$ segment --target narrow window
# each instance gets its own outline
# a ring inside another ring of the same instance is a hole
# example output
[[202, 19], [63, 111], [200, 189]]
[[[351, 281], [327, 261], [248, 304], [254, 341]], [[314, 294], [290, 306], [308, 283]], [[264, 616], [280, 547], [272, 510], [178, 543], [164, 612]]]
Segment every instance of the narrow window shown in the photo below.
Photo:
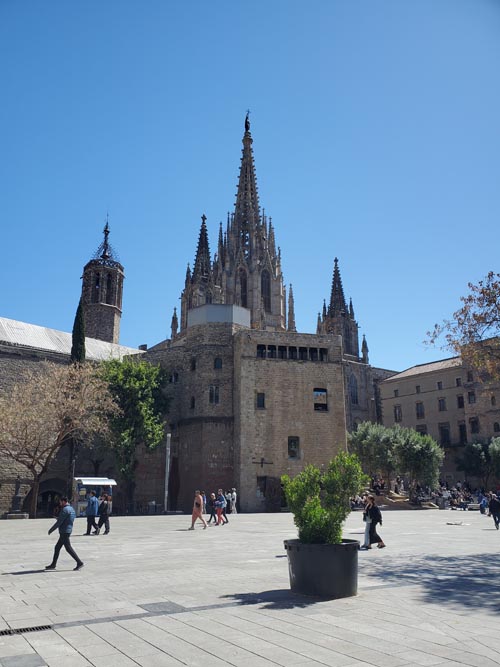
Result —
[[299, 350], [299, 359], [302, 360], [308, 360], [308, 352], [307, 348], [303, 347], [300, 347]]
[[318, 359], [318, 352], [317, 348], [310, 348], [309, 351], [310, 360], [313, 361], [317, 361]]
[[95, 277], [94, 283], [91, 300], [94, 303], [98, 303], [99, 301], [100, 285], [100, 275], [98, 272]]
[[286, 359], [287, 357], [287, 350], [286, 346], [278, 346], [278, 358], [281, 359]]
[[473, 404], [477, 401], [476, 400], [475, 392], [471, 391], [472, 392], [468, 392], [468, 402], [469, 404]]
[[450, 428], [449, 423], [441, 423], [438, 427], [439, 432], [440, 444], [444, 446], [449, 445], [450, 443]]
[[466, 425], [464, 421], [458, 423], [459, 429], [459, 440], [460, 444], [466, 444], [467, 442], [467, 434]]
[[443, 389], [443, 385], [442, 381], [438, 381], [437, 384], [437, 388], [438, 390], [442, 390]]
[[417, 402], [416, 405], [416, 417], [417, 419], [421, 419], [425, 418], [425, 414], [424, 405], [422, 402]]
[[461, 387], [462, 385], [462, 381], [461, 377], [457, 377], [456, 380], [456, 387]]
[[268, 351], [268, 355], [267, 353], [268, 358], [276, 358], [276, 346], [274, 345], [269, 345], [267, 349]]
[[464, 396], [462, 395], [457, 395], [457, 406], [459, 409], [463, 409], [464, 407]]
[[300, 445], [300, 441], [299, 437], [294, 436], [290, 436], [288, 439], [288, 458], [293, 459], [299, 459], [300, 450], [299, 445]]
[[266, 358], [266, 346], [264, 345], [257, 345], [257, 358]]
[[215, 385], [210, 385], [209, 388], [209, 403], [214, 404], [218, 404], [219, 402], [219, 387]]
[[319, 358], [321, 362], [327, 362], [328, 360], [328, 350], [324, 348], [320, 348], [319, 353]]
[[445, 398], [442, 398], [438, 399], [438, 409], [441, 413], [441, 411], [446, 411], [446, 400]]
[[467, 382], [473, 382], [473, 373], [472, 371], [468, 371], [467, 374]]
[[217, 370], [222, 368], [222, 359], [220, 358], [215, 358], [214, 361], [214, 369], [218, 369]]
[[175, 384], [178, 382], [179, 376], [177, 372], [174, 372], [170, 375], [169, 382]]
[[190, 409], [194, 409], [195, 407], [195, 398], [193, 395], [190, 400]]
[[500, 424], [497, 422], [496, 421], [493, 425], [493, 431], [496, 433], [500, 432]]
[[394, 391], [394, 397], [398, 397], [399, 395], [399, 391], [400, 390], [396, 389]]
[[402, 409], [401, 405], [395, 405], [394, 408], [394, 420], [397, 424], [398, 423], [402, 421]]
[[112, 288], [113, 284], [111, 272], [107, 274], [106, 285], [106, 303], [111, 305], [112, 303], [113, 305], [113, 292]]
[[490, 399], [491, 406], [496, 406], [496, 399], [495, 395], [492, 395]]
[[191, 371], [195, 371], [196, 369], [196, 358], [192, 358], [191, 361]]
[[352, 374], [349, 379], [349, 392], [351, 404], [355, 405], [359, 405], [358, 392], [358, 383], [356, 377]]
[[471, 434], [477, 434], [480, 432], [479, 419], [476, 417], [474, 417], [469, 419], [469, 423], [471, 432]]
[[313, 391], [314, 411], [328, 411], [327, 390], [323, 388], [314, 388]]
[[257, 393], [256, 398], [256, 407], [259, 409], [265, 409], [265, 393]]
[[416, 388], [416, 392], [418, 395], [421, 391], [421, 389], [420, 385], [417, 385]]
[[297, 348], [295, 347], [289, 347], [289, 359], [296, 360], [297, 358]]
[[263, 301], [265, 312], [271, 312], [271, 285], [270, 276], [268, 270], [264, 270], [261, 275], [261, 296]]
[[247, 275], [244, 269], [240, 269], [239, 272], [240, 297], [240, 305], [245, 308], [249, 307], [248, 306], [247, 293]]

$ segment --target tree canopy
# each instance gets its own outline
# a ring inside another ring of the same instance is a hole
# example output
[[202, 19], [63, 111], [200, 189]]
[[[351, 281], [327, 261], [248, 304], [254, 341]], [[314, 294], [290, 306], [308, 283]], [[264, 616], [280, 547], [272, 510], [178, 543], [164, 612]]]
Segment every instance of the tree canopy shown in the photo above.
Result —
[[435, 325], [433, 330], [428, 332], [428, 340], [433, 344], [444, 338], [444, 347], [461, 356], [466, 364], [475, 367], [484, 373], [486, 377], [500, 379], [500, 274], [490, 271], [485, 278], [476, 284], [472, 283], [468, 284], [469, 293], [461, 298], [462, 306], [453, 314], [451, 319]]
[[109, 391], [108, 386], [92, 364], [61, 365], [45, 362], [38, 367], [26, 370], [21, 380], [8, 391], [0, 395], [0, 454], [24, 466], [29, 472], [33, 482], [30, 515], [35, 517], [39, 483], [40, 479], [63, 445], [71, 439], [78, 441], [92, 441], [95, 435], [107, 433], [109, 415], [118, 415], [119, 409]]

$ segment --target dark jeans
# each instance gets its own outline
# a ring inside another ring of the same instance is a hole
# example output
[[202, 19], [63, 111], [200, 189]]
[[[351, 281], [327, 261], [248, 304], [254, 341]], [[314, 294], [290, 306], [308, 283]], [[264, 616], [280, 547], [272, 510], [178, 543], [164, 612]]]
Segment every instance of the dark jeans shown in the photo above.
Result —
[[99, 530], [104, 524], [105, 528], [105, 533], [109, 533], [110, 531], [109, 516], [107, 515], [102, 515], [99, 517], [98, 528]]
[[94, 516], [87, 516], [87, 533], [85, 534], [90, 535], [91, 533], [91, 529], [94, 528], [94, 530], [97, 530], [98, 526], [96, 522], [96, 517]]
[[495, 526], [498, 530], [499, 527], [500, 521], [500, 514], [496, 513], [491, 513], [491, 515], [493, 518], [495, 525]]
[[210, 517], [208, 521], [208, 523], [211, 523], [212, 519], [214, 520], [214, 523], [217, 523], [216, 513], [215, 512], [215, 508], [212, 508], [210, 511]]
[[59, 535], [59, 539], [54, 548], [54, 553], [52, 563], [55, 566], [57, 562], [61, 549], [64, 545], [64, 547], [68, 553], [76, 562], [78, 564], [82, 563], [82, 562], [72, 547], [70, 541], [70, 534], [65, 533]]

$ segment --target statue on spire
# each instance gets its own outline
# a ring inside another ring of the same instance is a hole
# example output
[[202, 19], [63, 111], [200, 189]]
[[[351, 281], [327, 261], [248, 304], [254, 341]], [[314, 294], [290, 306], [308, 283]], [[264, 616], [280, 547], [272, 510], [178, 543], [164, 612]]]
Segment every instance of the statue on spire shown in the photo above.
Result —
[[250, 131], [250, 123], [249, 118], [250, 110], [247, 110], [246, 114], [245, 123], [245, 131], [248, 132]]

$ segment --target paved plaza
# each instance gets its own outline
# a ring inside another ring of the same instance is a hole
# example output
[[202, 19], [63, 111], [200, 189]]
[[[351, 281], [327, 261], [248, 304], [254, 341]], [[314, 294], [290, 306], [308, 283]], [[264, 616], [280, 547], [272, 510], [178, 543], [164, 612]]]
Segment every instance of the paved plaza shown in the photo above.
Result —
[[[111, 534], [85, 537], [85, 519], [77, 519], [72, 544], [86, 565], [79, 573], [72, 570], [74, 563], [63, 549], [56, 572], [42, 569], [50, 562], [57, 534], [47, 535], [52, 520], [0, 521], [0, 666], [5, 667], [116, 667], [167, 667], [185, 665], [196, 667], [331, 666], [397, 667], [434, 665], [487, 667], [500, 664], [500, 536], [491, 519], [472, 511], [385, 511], [381, 533], [388, 547], [359, 553], [359, 596], [330, 602], [290, 594], [283, 539], [297, 537], [291, 514], [232, 515], [228, 526], [188, 531], [189, 516], [111, 517]], [[344, 536], [362, 539], [361, 513], [352, 513], [346, 525]], [[19, 628], [19, 634], [4, 633]]]

